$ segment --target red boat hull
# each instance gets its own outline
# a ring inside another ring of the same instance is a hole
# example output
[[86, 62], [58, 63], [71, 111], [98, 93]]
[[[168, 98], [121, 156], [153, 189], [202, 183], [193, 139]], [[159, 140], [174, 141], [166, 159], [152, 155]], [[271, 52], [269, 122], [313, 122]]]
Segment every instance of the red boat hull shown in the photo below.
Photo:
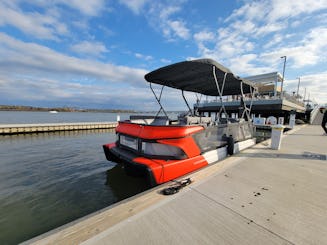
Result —
[[113, 143], [107, 144], [103, 146], [107, 159], [111, 161], [123, 163], [126, 172], [130, 175], [142, 176], [147, 178], [151, 186], [154, 186], [171, 180], [203, 167], [208, 164], [204, 157], [200, 155], [201, 151], [194, 139], [191, 135], [204, 130], [203, 126], [156, 126], [135, 124], [126, 122], [120, 122], [116, 129], [116, 133], [132, 137], [136, 139], [144, 140], [174, 147], [180, 149], [185, 155], [184, 159], [163, 159], [145, 156], [136, 152], [130, 152], [128, 149], [120, 147], [119, 144]]
[[179, 177], [208, 165], [208, 163], [202, 155], [197, 155], [186, 159], [180, 160], [173, 160], [151, 159], [143, 157], [136, 156], [133, 158], [129, 158], [127, 155], [123, 156], [123, 151], [119, 154], [115, 143], [111, 143], [103, 146], [105, 152], [108, 160], [124, 163], [126, 174], [131, 175], [145, 177], [148, 181], [151, 186], [153, 186], [164, 183]]

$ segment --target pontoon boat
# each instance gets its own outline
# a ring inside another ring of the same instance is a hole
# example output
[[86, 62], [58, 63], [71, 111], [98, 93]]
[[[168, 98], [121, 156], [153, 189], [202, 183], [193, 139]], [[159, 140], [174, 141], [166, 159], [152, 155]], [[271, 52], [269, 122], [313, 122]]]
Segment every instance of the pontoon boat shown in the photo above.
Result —
[[[253, 137], [253, 128], [250, 118], [249, 110], [246, 106], [243, 99], [241, 106], [242, 110], [239, 118], [230, 118], [223, 107], [213, 115], [199, 114], [190, 107], [184, 95], [184, 91], [194, 92], [203, 95], [220, 97], [221, 104], [225, 95], [238, 95], [244, 98], [245, 94], [253, 95], [254, 89], [251, 83], [236, 76], [228, 69], [211, 59], [201, 59], [197, 60], [180, 62], [153, 71], [145, 75], [145, 79], [149, 82], [152, 91], [161, 108], [155, 116], [130, 116], [130, 120], [120, 121], [116, 129], [117, 141], [103, 146], [107, 160], [121, 163], [128, 175], [146, 177], [151, 187], [174, 179], [218, 161], [238, 151], [255, 144]], [[180, 116], [175, 120], [170, 119], [161, 102], [162, 91], [165, 86], [180, 90], [188, 108], [188, 112]], [[156, 94], [152, 84], [162, 85], [160, 95]]]

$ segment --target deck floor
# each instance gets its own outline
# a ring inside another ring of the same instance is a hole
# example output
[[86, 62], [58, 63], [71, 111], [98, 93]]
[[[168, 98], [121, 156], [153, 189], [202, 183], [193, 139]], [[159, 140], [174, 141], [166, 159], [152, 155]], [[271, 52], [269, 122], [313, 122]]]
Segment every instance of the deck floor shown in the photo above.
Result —
[[192, 174], [191, 177], [194, 182], [173, 196], [163, 196], [157, 193], [162, 187], [146, 192], [112, 207], [60, 229], [33, 240], [37, 244], [73, 244], [77, 243], [90, 244], [267, 244], [327, 244], [327, 136], [323, 136], [323, 132], [320, 126], [300, 126], [283, 137], [281, 150], [277, 151], [269, 148], [269, 141], [263, 142], [232, 157]]

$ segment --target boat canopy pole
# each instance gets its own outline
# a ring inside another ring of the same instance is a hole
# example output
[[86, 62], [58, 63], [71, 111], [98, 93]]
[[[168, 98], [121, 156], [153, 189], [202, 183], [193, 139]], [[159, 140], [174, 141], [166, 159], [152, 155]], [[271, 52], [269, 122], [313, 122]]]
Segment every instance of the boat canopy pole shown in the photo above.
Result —
[[160, 107], [160, 108], [155, 117], [157, 117], [162, 110], [163, 112], [168, 119], [168, 116], [163, 107], [161, 103], [161, 98], [164, 87], [163, 85], [161, 88], [160, 94], [158, 99], [158, 97], [155, 92], [152, 86], [152, 84], [150, 81], [150, 86], [151, 90], [155, 97]]
[[216, 75], [216, 70], [214, 65], [213, 68], [213, 74], [215, 81], [216, 85], [220, 100], [221, 106], [220, 110], [219, 111], [219, 117], [217, 118], [220, 118], [220, 115], [222, 111], [223, 111], [226, 117], [227, 118], [228, 118], [228, 114], [227, 113], [224, 105], [223, 102], [222, 98], [225, 84], [227, 75], [227, 73], [224, 74], [224, 77], [221, 89], [220, 90]]
[[188, 108], [191, 115], [192, 116], [194, 116], [192, 111], [186, 99], [184, 94], [184, 90], [182, 90], [182, 95], [185, 102]]
[[200, 94], [200, 99], [197, 93], [195, 93], [197, 105], [198, 104], [200, 103], [202, 98], [202, 94]]
[[241, 82], [241, 91], [242, 99], [241, 101], [242, 105], [241, 105], [244, 109], [242, 113], [241, 119], [242, 117], [243, 119], [246, 114], [246, 116], [248, 121], [250, 121], [251, 117], [250, 119], [250, 114], [252, 107], [253, 97], [254, 99], [255, 88], [254, 90], [251, 86], [250, 88], [251, 100], [250, 106], [248, 108], [246, 105], [244, 98], [245, 98], [243, 90], [243, 84], [245, 83]]
[[200, 99], [197, 93], [195, 93], [196, 99], [196, 107], [194, 109], [194, 115], [198, 115], [199, 113], [198, 112], [198, 108], [200, 104], [202, 98], [202, 94], [200, 94]]

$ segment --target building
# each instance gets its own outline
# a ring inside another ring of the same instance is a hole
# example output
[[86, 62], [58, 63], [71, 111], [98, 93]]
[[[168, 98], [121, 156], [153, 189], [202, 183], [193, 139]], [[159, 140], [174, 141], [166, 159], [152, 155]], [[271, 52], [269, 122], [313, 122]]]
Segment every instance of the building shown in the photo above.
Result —
[[[253, 82], [257, 85], [257, 91], [253, 97], [248, 94], [243, 99], [247, 107], [251, 109], [252, 116], [269, 117], [269, 116], [284, 117], [286, 122], [287, 122], [291, 113], [296, 112], [297, 114], [297, 118], [305, 118], [306, 109], [304, 103], [295, 96], [289, 94], [282, 90], [282, 85], [283, 79], [280, 73], [274, 72], [243, 78]], [[207, 112], [212, 113], [222, 112], [221, 108], [224, 107], [229, 117], [232, 117], [240, 114], [243, 109], [241, 105], [241, 95], [237, 96], [225, 96], [222, 101], [221, 101], [216, 98], [195, 104], [194, 109], [201, 113]]]

